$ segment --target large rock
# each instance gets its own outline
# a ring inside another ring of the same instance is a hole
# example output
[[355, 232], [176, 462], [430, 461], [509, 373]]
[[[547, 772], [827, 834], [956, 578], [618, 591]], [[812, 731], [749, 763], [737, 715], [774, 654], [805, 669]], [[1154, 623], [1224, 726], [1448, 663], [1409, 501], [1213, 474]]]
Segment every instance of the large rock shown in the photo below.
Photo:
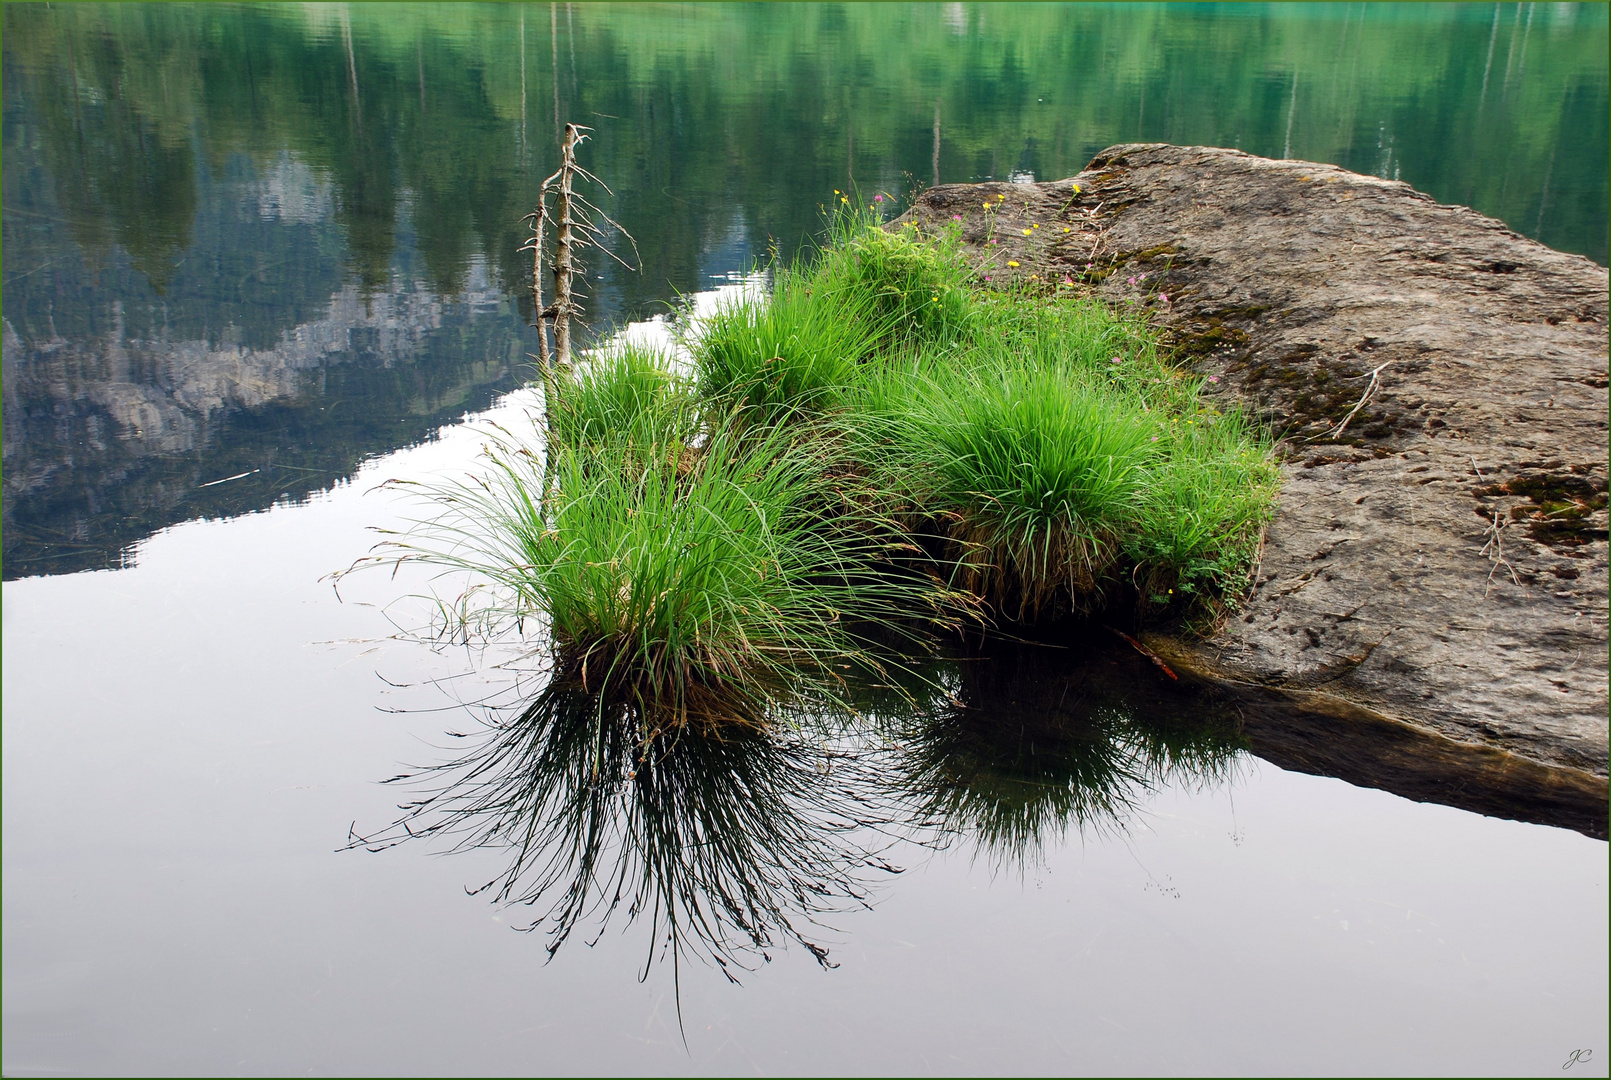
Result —
[[923, 193], [908, 216], [919, 221], [962, 219], [964, 235], [988, 275], [1091, 288], [1110, 302], [1145, 310], [1219, 393], [1251, 403], [1281, 439], [1284, 483], [1253, 591], [1235, 617], [1205, 641], [1153, 635], [1148, 642], [1181, 668], [1338, 721], [1339, 740], [1365, 722], [1410, 728], [1480, 749], [1489, 773], [1546, 768], [1551, 782], [1605, 798], [1607, 757], [1607, 271], [1584, 258], [1556, 252], [1466, 208], [1441, 205], [1406, 185], [1307, 162], [1266, 160], [1231, 150], [1151, 144], [1113, 146], [1076, 177], [1052, 183], [941, 186]]

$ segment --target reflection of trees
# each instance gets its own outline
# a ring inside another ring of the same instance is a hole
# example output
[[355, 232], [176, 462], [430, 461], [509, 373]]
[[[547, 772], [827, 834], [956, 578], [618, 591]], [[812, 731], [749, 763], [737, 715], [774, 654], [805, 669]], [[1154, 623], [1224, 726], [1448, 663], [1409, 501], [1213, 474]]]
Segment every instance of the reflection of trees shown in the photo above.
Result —
[[374, 850], [412, 837], [451, 836], [457, 849], [503, 847], [511, 853], [507, 870], [481, 888], [502, 902], [530, 905], [544, 912], [529, 929], [545, 928], [552, 955], [581, 923], [596, 920], [599, 932], [624, 907], [628, 922], [644, 917], [653, 926], [649, 962], [669, 956], [675, 971], [686, 954], [713, 961], [729, 977], [787, 940], [801, 944], [828, 967], [827, 950], [808, 935], [819, 917], [866, 902], [868, 875], [894, 870], [864, 844], [877, 833], [876, 787], [869, 767], [857, 757], [799, 731], [744, 729], [659, 731], [630, 706], [610, 704], [572, 684], [551, 684], [518, 709], [493, 716], [471, 750], [450, 763], [397, 779], [420, 785], [441, 782], [402, 807], [406, 812], [387, 832], [353, 840]]
[[899, 750], [895, 770], [901, 788], [940, 829], [962, 836], [1002, 863], [1025, 863], [1073, 829], [1098, 833], [1124, 828], [1146, 794], [1165, 783], [1216, 784], [1229, 781], [1241, 744], [1233, 720], [1189, 695], [1149, 690], [1159, 679], [1146, 665], [1099, 642], [1057, 649], [996, 643], [986, 655], [958, 661], [942, 679], [950, 688], [890, 725]]
[[[5, 19], [6, 49], [44, 61], [48, 68], [31, 79], [13, 71], [9, 56], [6, 74], [7, 123], [11, 124], [11, 104], [21, 99], [37, 110], [41, 155], [56, 180], [73, 235], [95, 264], [103, 261], [109, 241], [122, 245], [159, 295], [181, 253], [189, 246], [196, 203], [195, 160], [188, 119], [181, 109], [143, 109], [152, 82], [171, 88], [187, 104], [196, 90], [175, 55], [183, 43], [168, 36], [171, 21], [157, 14], [158, 25], [130, 28], [117, 19], [111, 32], [89, 33], [70, 16], [61, 21]], [[128, 54], [131, 44], [141, 51], [133, 63]]]
[[[231, 151], [264, 159], [288, 150], [334, 180], [349, 269], [370, 290], [386, 279], [401, 207], [435, 286], [449, 292], [473, 252], [483, 252], [515, 294], [526, 269], [517, 255], [520, 219], [553, 161], [553, 112], [599, 126], [590, 167], [616, 184], [621, 198], [608, 210], [636, 236], [655, 277], [607, 282], [626, 312], [699, 283], [700, 253], [736, 226], [756, 240], [771, 233], [787, 252], [816, 226], [816, 205], [851, 174], [865, 187], [903, 186], [902, 173], [927, 178], [936, 148], [946, 181], [1024, 168], [1045, 179], [1074, 173], [1095, 149], [1123, 139], [1161, 139], [1307, 157], [1401, 177], [1445, 200], [1467, 202], [1551, 243], [1605, 257], [1605, 9], [1545, 9], [1499, 26], [1497, 61], [1489, 61], [1490, 12], [1313, 15], [989, 5], [949, 11], [888, 5], [656, 8], [581, 6], [554, 23], [561, 40], [550, 41], [546, 8], [352, 8], [350, 26], [312, 9], [145, 5], [7, 5], [4, 17], [7, 128], [28, 117], [87, 249], [116, 239], [158, 283], [187, 241], [198, 153], [215, 169]], [[937, 109], [943, 138], [930, 140]]]

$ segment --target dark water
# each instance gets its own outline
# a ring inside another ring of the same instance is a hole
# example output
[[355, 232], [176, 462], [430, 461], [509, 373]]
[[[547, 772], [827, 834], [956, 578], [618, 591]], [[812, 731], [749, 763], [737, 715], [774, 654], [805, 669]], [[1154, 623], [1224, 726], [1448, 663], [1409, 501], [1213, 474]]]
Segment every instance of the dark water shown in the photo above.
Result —
[[1073, 173], [1106, 144], [1135, 139], [1228, 145], [1397, 177], [1559, 248], [1607, 261], [1607, 8], [1603, 5], [1368, 6], [282, 6], [4, 6], [4, 1073], [80, 1073], [1355, 1073], [1606, 1074], [1606, 845], [1573, 831], [1492, 818], [1280, 768], [1232, 703], [1178, 684], [1101, 627], [1048, 648], [1007, 645], [925, 665], [902, 693], [857, 686], [858, 723], [826, 708], [772, 739], [679, 740], [638, 756], [621, 729], [557, 698], [506, 651], [429, 650], [410, 637], [445, 584], [413, 573], [321, 580], [417, 512], [378, 482], [460, 475], [476, 463], [481, 417], [516, 426], [537, 404], [524, 382], [530, 305], [520, 222], [552, 161], [556, 118], [596, 125], [583, 160], [616, 189], [606, 208], [636, 236], [645, 272], [595, 267], [592, 308], [598, 330], [666, 312], [680, 295], [705, 308], [771, 248], [797, 249], [835, 186], [903, 194], [917, 184]]

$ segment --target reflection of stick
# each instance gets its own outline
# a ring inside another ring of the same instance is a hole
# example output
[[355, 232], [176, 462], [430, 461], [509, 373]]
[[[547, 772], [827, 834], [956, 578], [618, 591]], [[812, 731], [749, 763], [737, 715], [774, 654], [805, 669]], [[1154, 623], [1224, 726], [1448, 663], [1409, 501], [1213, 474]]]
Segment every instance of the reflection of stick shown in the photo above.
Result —
[[1311, 437], [1309, 441], [1323, 437], [1338, 437], [1371, 398], [1380, 385], [1380, 373], [1394, 361], [1388, 360], [1374, 369], [1369, 374], [1369, 382], [1365, 391], [1359, 400], [1339, 425], [1331, 431], [1323, 434]]
[[1178, 677], [1158, 655], [1143, 645], [1136, 639], [1112, 627], [1105, 627], [1127, 642], [1142, 655], [1148, 659], [1172, 680], [1178, 681]]

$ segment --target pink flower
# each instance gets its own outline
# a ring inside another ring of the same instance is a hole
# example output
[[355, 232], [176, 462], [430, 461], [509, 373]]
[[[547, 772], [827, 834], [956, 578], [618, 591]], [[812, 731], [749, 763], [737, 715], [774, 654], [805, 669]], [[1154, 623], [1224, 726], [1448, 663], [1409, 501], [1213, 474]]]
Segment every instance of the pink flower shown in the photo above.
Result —
[[1133, 286], [1137, 283], [1137, 279], [1134, 275], [1128, 278], [1128, 284]]
[[877, 194], [875, 197], [875, 202], [880, 204], [883, 200], [884, 196], [881, 194]]
[[1217, 384], [1220, 381], [1218, 375], [1212, 375], [1208, 377], [1208, 382]]
[[962, 215], [957, 214], [952, 216], [952, 220], [957, 221], [963, 221]]
[[1111, 363], [1116, 364], [1121, 364], [1122, 360], [1120, 356], [1116, 356], [1111, 359]]
[[1067, 286], [1072, 286], [1075, 284], [1070, 277], [1066, 276], [1062, 279], [1061, 284]]
[[1165, 293], [1161, 293], [1160, 296], [1161, 300], [1166, 304], [1170, 303], [1169, 302], [1169, 296]]

